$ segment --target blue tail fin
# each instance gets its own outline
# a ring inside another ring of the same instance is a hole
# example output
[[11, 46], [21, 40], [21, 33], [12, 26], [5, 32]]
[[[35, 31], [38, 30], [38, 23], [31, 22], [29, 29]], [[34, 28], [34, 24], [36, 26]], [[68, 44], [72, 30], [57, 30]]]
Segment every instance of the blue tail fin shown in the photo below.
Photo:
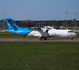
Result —
[[29, 33], [33, 31], [31, 30], [25, 29], [18, 26], [13, 22], [11, 18], [6, 18], [7, 25], [9, 30], [4, 30], [7, 32], [8, 32], [20, 35], [25, 36]]
[[19, 27], [13, 22], [11, 18], [6, 18], [7, 25], [9, 30], [16, 30], [14, 31], [18, 30]]
[[39, 30], [41, 27], [41, 23], [39, 23], [38, 28]]

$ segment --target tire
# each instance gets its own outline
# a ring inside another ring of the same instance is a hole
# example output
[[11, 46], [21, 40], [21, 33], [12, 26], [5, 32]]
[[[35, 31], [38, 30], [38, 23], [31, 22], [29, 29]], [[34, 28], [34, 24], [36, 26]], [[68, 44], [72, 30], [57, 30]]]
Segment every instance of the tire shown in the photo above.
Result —
[[39, 40], [42, 40], [42, 37], [39, 37]]
[[47, 40], [47, 38], [44, 38], [44, 40]]
[[71, 37], [71, 40], [73, 40], [73, 37]]

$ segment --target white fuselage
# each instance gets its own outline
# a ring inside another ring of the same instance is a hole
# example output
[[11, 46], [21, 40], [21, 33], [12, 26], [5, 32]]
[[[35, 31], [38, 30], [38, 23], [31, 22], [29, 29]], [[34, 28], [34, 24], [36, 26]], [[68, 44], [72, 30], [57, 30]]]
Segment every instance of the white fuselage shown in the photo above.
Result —
[[49, 30], [48, 32], [50, 36], [63, 37], [72, 37], [76, 36], [76, 33], [72, 32], [74, 31], [68, 30]]
[[68, 30], [60, 30], [52, 29], [47, 32], [38, 31], [34, 31], [30, 32], [27, 36], [32, 36], [45, 37], [75, 37], [76, 35], [77, 34], [72, 31], [67, 29]]

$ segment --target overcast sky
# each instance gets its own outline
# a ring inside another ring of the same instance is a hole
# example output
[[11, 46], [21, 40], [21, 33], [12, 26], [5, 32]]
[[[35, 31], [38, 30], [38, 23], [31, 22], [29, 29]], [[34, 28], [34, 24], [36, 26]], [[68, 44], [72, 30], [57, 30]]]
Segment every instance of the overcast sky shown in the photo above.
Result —
[[3, 19], [3, 14], [1, 13], [5, 13], [4, 16], [4, 18], [9, 17], [13, 18], [11, 19], [20, 20], [55, 20], [53, 19], [58, 20], [66, 20], [66, 13], [64, 12], [68, 12], [67, 17], [68, 20], [73, 20], [75, 17], [75, 13], [77, 13], [76, 16], [77, 20], [79, 20], [79, 0], [0, 0], [0, 20]]

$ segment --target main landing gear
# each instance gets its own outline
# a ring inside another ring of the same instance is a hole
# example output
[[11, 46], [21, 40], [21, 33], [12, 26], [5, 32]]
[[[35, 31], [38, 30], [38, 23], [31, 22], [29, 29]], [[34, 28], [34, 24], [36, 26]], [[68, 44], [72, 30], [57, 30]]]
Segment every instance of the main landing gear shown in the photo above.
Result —
[[38, 38], [41, 40], [44, 38], [44, 40], [47, 40], [47, 37], [40, 37]]
[[71, 40], [73, 40], [73, 37], [71, 37]]

